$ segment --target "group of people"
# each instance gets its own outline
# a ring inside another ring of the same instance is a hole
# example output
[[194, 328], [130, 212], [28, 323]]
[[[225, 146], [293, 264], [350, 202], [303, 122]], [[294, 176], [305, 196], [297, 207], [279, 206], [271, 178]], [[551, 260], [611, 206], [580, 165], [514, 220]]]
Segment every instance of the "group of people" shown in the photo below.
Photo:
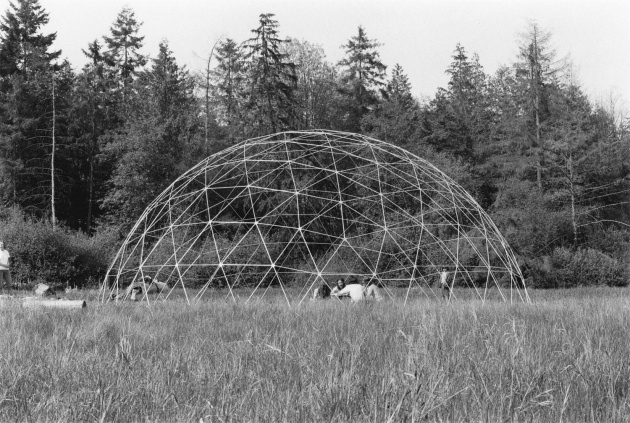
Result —
[[136, 296], [143, 294], [143, 292], [146, 294], [155, 293], [160, 294], [167, 290], [169, 287], [168, 283], [164, 282], [159, 282], [156, 277], [153, 277], [146, 275], [139, 280], [133, 282], [121, 293], [112, 292], [110, 299], [114, 300], [121, 300], [128, 299], [132, 301], [137, 301], [140, 299]]
[[[332, 296], [339, 298], [349, 298], [354, 302], [358, 302], [363, 300], [372, 298], [377, 301], [381, 301], [383, 298], [380, 292], [377, 279], [366, 277], [361, 283], [356, 276], [350, 276], [345, 281], [341, 278], [337, 280], [335, 286], [331, 289], [329, 285], [325, 282], [318, 287], [314, 289], [312, 300], [326, 299]], [[5, 248], [4, 242], [0, 239], [0, 286], [8, 287], [12, 287], [12, 281], [10, 273], [10, 254]], [[157, 281], [157, 279], [145, 275], [144, 283], [140, 282], [129, 286], [124, 295], [127, 296], [131, 293], [131, 300], [135, 299], [136, 294], [142, 292], [142, 286], [148, 291], [154, 286], [158, 293], [166, 289], [169, 285]], [[439, 283], [443, 299], [450, 300], [451, 296], [451, 286], [448, 282], [449, 277], [449, 273], [444, 267], [440, 273], [440, 278]]]
[[[326, 299], [332, 296], [339, 298], [349, 297], [354, 302], [358, 302], [363, 300], [372, 298], [379, 302], [383, 299], [376, 278], [365, 277], [361, 283], [355, 276], [349, 276], [346, 281], [340, 278], [336, 282], [335, 286], [331, 289], [326, 281], [314, 289], [312, 300]], [[442, 294], [442, 298], [450, 302], [452, 286], [449, 283], [449, 272], [443, 267], [439, 275], [439, 286]]]
[[331, 289], [327, 283], [325, 282], [315, 289], [313, 293], [313, 300], [324, 299], [331, 297], [336, 297], [341, 299], [346, 298], [350, 298], [352, 302], [357, 302], [369, 299], [373, 299], [380, 302], [383, 298], [378, 287], [378, 281], [374, 278], [365, 277], [361, 283], [355, 276], [350, 276], [345, 281], [341, 278], [337, 280], [335, 286]]

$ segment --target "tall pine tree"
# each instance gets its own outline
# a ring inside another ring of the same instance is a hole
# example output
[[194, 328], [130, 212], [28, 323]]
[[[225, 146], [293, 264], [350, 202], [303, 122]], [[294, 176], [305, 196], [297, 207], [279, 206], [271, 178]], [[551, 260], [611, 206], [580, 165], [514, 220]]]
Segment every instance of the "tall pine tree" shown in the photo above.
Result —
[[217, 64], [213, 71], [214, 87], [214, 100], [216, 104], [219, 123], [226, 129], [230, 138], [237, 139], [244, 136], [244, 129], [243, 120], [246, 95], [247, 71], [247, 65], [243, 48], [233, 40], [229, 38], [219, 43], [215, 55]]
[[353, 132], [359, 132], [361, 119], [378, 104], [382, 96], [382, 89], [385, 84], [385, 76], [386, 66], [381, 62], [377, 48], [381, 45], [375, 40], [369, 39], [363, 27], [359, 25], [357, 35], [352, 37], [343, 47], [347, 56], [338, 63], [343, 69], [340, 89], [347, 100], [346, 129]]
[[129, 94], [127, 88], [131, 83], [139, 70], [145, 65], [147, 61], [146, 57], [139, 53], [143, 45], [144, 36], [138, 36], [141, 24], [136, 20], [134, 11], [127, 7], [124, 7], [110, 28], [111, 36], [103, 36], [107, 46], [106, 57], [110, 66], [115, 69], [119, 77], [120, 84], [122, 91], [122, 101], [125, 103]]
[[[48, 15], [37, 0], [17, 0], [7, 12], [0, 25], [0, 102], [3, 106], [0, 112], [0, 185], [0, 203], [18, 205], [40, 215], [50, 215], [52, 204], [51, 198], [54, 174], [51, 170], [53, 148], [52, 127], [57, 123], [55, 136], [60, 140], [64, 137], [67, 126], [61, 124], [65, 104], [64, 97], [67, 93], [72, 74], [67, 63], [60, 67], [55, 62], [62, 52], [50, 50], [57, 34], [44, 34], [41, 29], [48, 21]], [[56, 80], [57, 92], [52, 94]], [[53, 117], [53, 105], [56, 113]]]
[[555, 53], [550, 47], [551, 34], [541, 29], [536, 22], [530, 22], [525, 33], [521, 37], [521, 44], [519, 48], [519, 60], [516, 65], [516, 75], [520, 90], [521, 107], [524, 111], [524, 119], [521, 125], [523, 134], [528, 142], [536, 171], [536, 182], [539, 189], [543, 193], [543, 176], [545, 165], [545, 151], [547, 147], [545, 142], [544, 123], [551, 114], [550, 107], [550, 97], [553, 91], [559, 87], [558, 74], [563, 68], [563, 62], [555, 60]]
[[439, 150], [446, 150], [472, 164], [476, 163], [476, 153], [481, 142], [489, 137], [489, 125], [492, 121], [488, 111], [486, 89], [486, 77], [476, 55], [471, 60], [463, 46], [457, 44], [453, 57], [453, 61], [446, 72], [450, 77], [447, 89], [441, 89], [429, 105], [428, 114], [430, 129], [430, 134], [426, 139]]
[[282, 53], [280, 47], [285, 41], [280, 39], [277, 31], [278, 23], [274, 18], [274, 14], [261, 14], [258, 27], [252, 31], [255, 36], [247, 41], [249, 52], [247, 57], [249, 64], [249, 95], [247, 106], [251, 126], [250, 135], [260, 135], [268, 133], [273, 133], [291, 128], [294, 120], [295, 93], [297, 78], [295, 72], [295, 65], [287, 61], [287, 55]]

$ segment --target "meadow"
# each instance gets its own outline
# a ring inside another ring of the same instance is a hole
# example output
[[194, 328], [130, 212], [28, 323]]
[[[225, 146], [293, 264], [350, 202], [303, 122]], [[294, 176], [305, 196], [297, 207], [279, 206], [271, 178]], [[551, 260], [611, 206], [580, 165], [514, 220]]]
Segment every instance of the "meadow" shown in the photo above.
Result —
[[593, 288], [585, 289], [530, 291], [531, 305], [460, 299], [449, 304], [435, 299], [416, 298], [405, 305], [395, 300], [355, 305], [340, 301], [310, 302], [290, 307], [281, 298], [270, 295], [258, 302], [244, 303], [212, 298], [189, 307], [179, 298], [149, 307], [142, 303], [99, 304], [94, 293], [78, 292], [91, 297], [87, 308], [81, 311], [24, 309], [16, 305], [0, 306], [0, 421], [241, 422], [298, 422], [302, 421], [355, 422], [439, 421], [444, 422], [511, 421], [630, 422], [630, 291], [619, 288]]

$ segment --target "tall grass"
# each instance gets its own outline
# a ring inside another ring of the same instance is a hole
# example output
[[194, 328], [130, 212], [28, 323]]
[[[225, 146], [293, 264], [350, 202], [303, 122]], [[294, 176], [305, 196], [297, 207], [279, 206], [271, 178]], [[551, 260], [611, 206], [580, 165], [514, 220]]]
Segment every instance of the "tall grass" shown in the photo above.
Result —
[[512, 305], [495, 302], [460, 301], [448, 304], [435, 300], [415, 300], [405, 307], [393, 302], [355, 305], [333, 301], [306, 304], [289, 308], [280, 297], [249, 304], [212, 300], [188, 308], [179, 299], [149, 307], [138, 303], [118, 305], [90, 303], [86, 311], [36, 310], [7, 306], [0, 308], [0, 421], [299, 421], [569, 421], [630, 421], [630, 345], [628, 341], [630, 314], [628, 293], [619, 289], [531, 292], [535, 303]]

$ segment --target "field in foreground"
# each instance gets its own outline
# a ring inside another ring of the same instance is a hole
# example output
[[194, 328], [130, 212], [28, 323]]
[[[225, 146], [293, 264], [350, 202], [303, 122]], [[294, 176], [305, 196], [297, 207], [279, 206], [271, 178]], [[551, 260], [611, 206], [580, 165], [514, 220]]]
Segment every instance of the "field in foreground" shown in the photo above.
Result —
[[237, 304], [215, 299], [189, 307], [178, 300], [149, 307], [140, 304], [102, 305], [91, 302], [84, 311], [32, 310], [12, 306], [0, 308], [0, 421], [287, 421], [505, 421], [630, 421], [630, 292], [619, 288], [557, 291], [529, 291], [534, 303], [512, 305], [496, 302], [458, 301], [448, 305], [436, 300], [416, 300], [404, 306], [390, 301], [355, 306], [335, 301], [305, 304], [289, 308], [283, 301], [270, 298], [255, 304]]

